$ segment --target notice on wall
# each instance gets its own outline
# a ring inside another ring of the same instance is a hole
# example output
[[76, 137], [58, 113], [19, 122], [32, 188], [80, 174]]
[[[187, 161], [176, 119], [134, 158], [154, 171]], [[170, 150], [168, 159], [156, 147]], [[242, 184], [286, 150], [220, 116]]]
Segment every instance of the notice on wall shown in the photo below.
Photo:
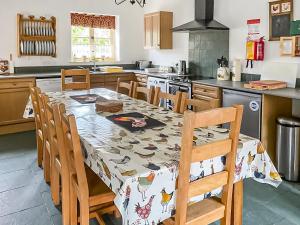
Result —
[[261, 35], [260, 37], [260, 26], [261, 22], [260, 19], [250, 19], [252, 20], [247, 20], [248, 30], [248, 41], [254, 41], [260, 39]]

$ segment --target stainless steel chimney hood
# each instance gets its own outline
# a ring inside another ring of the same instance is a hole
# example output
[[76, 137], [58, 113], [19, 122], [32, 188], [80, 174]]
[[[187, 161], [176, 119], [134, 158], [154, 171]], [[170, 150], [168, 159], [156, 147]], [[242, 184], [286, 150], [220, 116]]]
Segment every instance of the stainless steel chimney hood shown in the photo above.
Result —
[[173, 28], [173, 32], [187, 32], [201, 30], [229, 30], [229, 28], [213, 19], [214, 13], [214, 0], [195, 0], [195, 20], [177, 27]]

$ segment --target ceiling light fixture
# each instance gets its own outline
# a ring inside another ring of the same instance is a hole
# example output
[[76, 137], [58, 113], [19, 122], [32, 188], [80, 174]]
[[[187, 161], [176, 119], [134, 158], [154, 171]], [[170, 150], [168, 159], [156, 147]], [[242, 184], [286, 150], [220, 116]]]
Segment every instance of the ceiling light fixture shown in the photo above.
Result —
[[[129, 0], [129, 2], [133, 5], [136, 3], [138, 3], [140, 7], [144, 8], [143, 7], [145, 6], [146, 2], [146, 0]], [[122, 1], [115, 0], [115, 2], [118, 6], [119, 5], [125, 2], [126, 1], [128, 0], [120, 0]]]

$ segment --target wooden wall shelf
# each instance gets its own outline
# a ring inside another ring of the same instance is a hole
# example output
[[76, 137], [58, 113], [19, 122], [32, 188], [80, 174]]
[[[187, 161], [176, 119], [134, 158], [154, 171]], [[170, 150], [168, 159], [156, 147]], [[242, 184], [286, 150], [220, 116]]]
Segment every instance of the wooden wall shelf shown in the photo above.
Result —
[[20, 14], [17, 14], [17, 49], [19, 57], [24, 56], [47, 56], [56, 57], [56, 18], [52, 16], [49, 20], [44, 17], [36, 18], [34, 16], [30, 16], [27, 18]]

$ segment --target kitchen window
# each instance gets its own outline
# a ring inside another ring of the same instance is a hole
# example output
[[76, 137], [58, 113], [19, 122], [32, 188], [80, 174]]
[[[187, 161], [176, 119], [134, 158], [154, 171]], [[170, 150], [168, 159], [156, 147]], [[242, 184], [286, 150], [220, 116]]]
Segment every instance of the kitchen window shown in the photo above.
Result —
[[72, 62], [88, 62], [92, 61], [103, 62], [114, 62], [116, 59], [116, 20], [115, 16], [95, 15], [87, 14], [71, 13], [71, 40]]

